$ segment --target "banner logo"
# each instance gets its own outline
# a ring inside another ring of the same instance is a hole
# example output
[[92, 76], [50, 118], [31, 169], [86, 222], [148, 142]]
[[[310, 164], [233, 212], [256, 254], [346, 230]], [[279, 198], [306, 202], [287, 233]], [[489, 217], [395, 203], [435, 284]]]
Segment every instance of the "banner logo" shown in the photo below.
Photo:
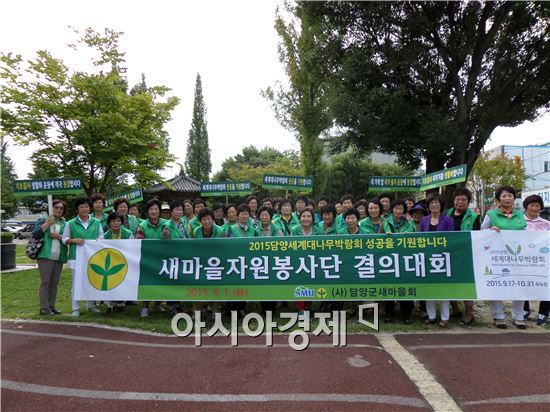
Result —
[[128, 267], [127, 261], [120, 251], [110, 248], [105, 248], [95, 253], [88, 261], [87, 273], [90, 284], [97, 290], [106, 291], [116, 288], [124, 279], [127, 273]]

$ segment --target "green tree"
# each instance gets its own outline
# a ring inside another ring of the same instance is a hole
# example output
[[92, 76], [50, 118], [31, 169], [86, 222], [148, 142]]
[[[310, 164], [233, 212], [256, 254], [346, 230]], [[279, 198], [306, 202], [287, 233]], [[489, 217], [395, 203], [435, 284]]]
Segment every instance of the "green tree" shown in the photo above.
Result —
[[124, 54], [119, 49], [118, 41], [121, 33], [106, 29], [103, 35], [88, 28], [77, 45], [70, 46], [77, 50], [81, 47], [91, 49], [95, 54], [92, 62], [97, 68], [96, 72], [90, 73], [79, 71], [72, 73], [63, 62], [46, 51], [38, 51], [35, 59], [24, 63], [21, 55], [1, 54], [1, 77], [7, 85], [1, 89], [1, 100], [7, 107], [2, 113], [2, 121], [5, 132], [21, 145], [36, 143], [40, 146], [31, 157], [36, 175], [43, 177], [81, 177], [87, 195], [96, 192], [108, 192], [111, 187], [132, 178], [139, 185], [144, 186], [158, 181], [160, 171], [173, 159], [168, 150], [169, 137], [163, 126], [171, 118], [170, 113], [180, 100], [165, 95], [171, 90], [164, 86], [149, 87], [144, 91], [129, 94], [125, 77]]
[[300, 157], [297, 152], [290, 150], [281, 152], [273, 148], [267, 147], [260, 150], [253, 146], [247, 146], [242, 151], [242, 153], [227, 159], [222, 163], [222, 169], [214, 175], [214, 180], [218, 181], [233, 180], [244, 180], [251, 181], [253, 187], [253, 191], [261, 197], [269, 195], [276, 196], [284, 195], [286, 191], [276, 190], [265, 190], [261, 187], [264, 174], [302, 175], [303, 171], [300, 165]]
[[192, 122], [189, 134], [185, 164], [186, 173], [191, 177], [200, 181], [208, 181], [212, 166], [211, 162], [207, 128], [206, 113], [206, 108], [203, 97], [202, 90], [202, 86], [200, 74], [197, 74], [194, 96], [194, 101]]
[[301, 161], [306, 175], [313, 177], [314, 185], [314, 194], [323, 193], [326, 187], [327, 169], [322, 160], [323, 152], [323, 144], [320, 134], [332, 125], [332, 120], [328, 113], [327, 98], [327, 92], [321, 71], [323, 70], [322, 56], [316, 51], [317, 41], [311, 25], [308, 21], [309, 15], [299, 13], [301, 8], [285, 3], [286, 14], [295, 13], [301, 18], [301, 24], [293, 20], [286, 21], [277, 9], [275, 27], [280, 39], [278, 50], [280, 62], [284, 65], [288, 81], [288, 86], [278, 82], [273, 90], [270, 86], [261, 94], [270, 101], [276, 117], [283, 126], [290, 131], [295, 133], [300, 145]]
[[13, 189], [13, 182], [17, 177], [13, 163], [8, 153], [8, 142], [4, 140], [3, 135], [0, 142], [1, 166], [0, 174], [1, 178], [1, 202], [0, 207], [4, 212], [1, 218], [9, 217], [13, 217], [17, 211], [17, 207]]
[[492, 132], [499, 126], [514, 126], [534, 119], [550, 106], [548, 87], [550, 83], [550, 9], [542, 2], [460, 2], [299, 2], [294, 15], [315, 33], [316, 46], [309, 51], [322, 57], [316, 60], [322, 67], [312, 72], [312, 77], [321, 72], [331, 91], [330, 108], [336, 124], [343, 132], [336, 136], [339, 151], [350, 145], [366, 151], [375, 148], [397, 154], [401, 163], [417, 169], [425, 158], [427, 172], [465, 163], [469, 173]]
[[485, 154], [478, 158], [472, 171], [469, 177], [468, 183], [475, 197], [478, 208], [483, 212], [493, 201], [496, 188], [503, 185], [510, 185], [520, 192], [525, 186], [525, 182], [528, 177], [525, 170], [522, 165], [521, 159], [518, 155], [513, 159], [503, 155], [490, 158]]

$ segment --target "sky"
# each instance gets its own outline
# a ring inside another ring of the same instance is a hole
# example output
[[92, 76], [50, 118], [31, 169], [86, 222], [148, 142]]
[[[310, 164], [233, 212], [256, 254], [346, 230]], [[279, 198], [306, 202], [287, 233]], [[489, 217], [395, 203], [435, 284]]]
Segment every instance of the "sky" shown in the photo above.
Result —
[[[282, 127], [275, 118], [269, 103], [260, 94], [260, 90], [272, 85], [278, 80], [285, 82], [284, 70], [278, 59], [277, 49], [278, 37], [274, 28], [275, 9], [283, 2], [273, 0], [251, 1], [158, 1], [154, 2], [117, 0], [75, 1], [56, 0], [54, 8], [52, 2], [19, 0], [3, 3], [1, 10], [3, 18], [0, 27], [0, 51], [22, 54], [25, 59], [34, 58], [36, 51], [46, 49], [73, 69], [90, 69], [89, 56], [83, 53], [77, 53], [65, 46], [79, 39], [68, 26], [84, 31], [87, 26], [101, 32], [106, 27], [124, 33], [120, 41], [120, 50], [126, 53], [127, 76], [130, 86], [140, 81], [141, 73], [145, 73], [147, 85], [165, 85], [172, 89], [172, 95], [179, 97], [181, 102], [172, 113], [172, 120], [165, 126], [170, 136], [170, 149], [180, 164], [184, 162], [188, 134], [191, 123], [195, 82], [197, 73], [201, 75], [204, 99], [207, 109], [208, 130], [213, 173], [219, 170], [224, 159], [241, 152], [244, 147], [252, 144], [258, 147], [270, 146], [282, 150], [300, 148], [294, 135]], [[512, 128], [497, 128], [486, 146], [489, 149], [503, 144], [530, 145], [550, 142], [550, 115], [546, 114], [537, 121]], [[36, 147], [15, 147], [11, 145], [9, 150], [19, 179], [25, 179], [32, 168], [28, 158]], [[179, 172], [179, 166], [174, 164], [162, 172], [163, 178], [170, 178]]]

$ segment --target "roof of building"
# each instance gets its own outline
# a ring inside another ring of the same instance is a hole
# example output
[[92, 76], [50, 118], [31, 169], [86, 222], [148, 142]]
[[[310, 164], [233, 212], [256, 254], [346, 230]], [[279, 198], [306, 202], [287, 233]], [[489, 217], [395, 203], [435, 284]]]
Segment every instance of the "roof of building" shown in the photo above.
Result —
[[200, 182], [190, 177], [183, 175], [177, 175], [173, 178], [165, 181], [155, 185], [149, 188], [144, 190], [144, 192], [150, 194], [154, 194], [169, 190], [180, 192], [193, 193], [200, 192], [201, 188]]

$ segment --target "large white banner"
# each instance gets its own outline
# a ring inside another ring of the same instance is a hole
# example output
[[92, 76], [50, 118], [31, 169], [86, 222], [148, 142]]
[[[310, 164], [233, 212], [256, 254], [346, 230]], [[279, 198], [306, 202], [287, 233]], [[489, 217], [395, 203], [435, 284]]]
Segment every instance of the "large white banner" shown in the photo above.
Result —
[[138, 290], [140, 275], [141, 240], [124, 241], [120, 240], [101, 240], [99, 241], [86, 241], [84, 245], [77, 247], [76, 274], [74, 300], [138, 300]]
[[549, 262], [550, 240], [550, 232], [536, 231], [501, 231], [485, 230], [472, 233], [472, 252], [477, 293], [477, 298], [483, 300], [550, 300], [550, 288], [549, 284], [550, 268]]

